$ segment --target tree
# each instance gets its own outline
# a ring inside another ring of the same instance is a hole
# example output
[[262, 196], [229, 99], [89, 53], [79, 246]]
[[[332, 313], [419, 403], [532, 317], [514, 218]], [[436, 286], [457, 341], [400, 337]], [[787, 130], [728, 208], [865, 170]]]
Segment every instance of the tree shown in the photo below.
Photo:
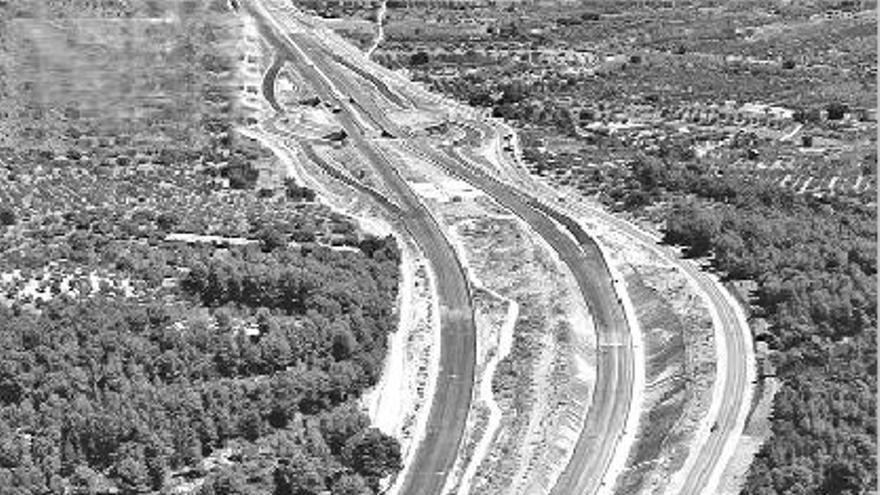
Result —
[[232, 156], [230, 160], [229, 164], [222, 172], [229, 180], [230, 187], [237, 189], [249, 189], [253, 187], [259, 177], [259, 171], [248, 161], [237, 156]]
[[355, 474], [345, 474], [333, 483], [331, 490], [331, 495], [371, 495], [374, 493], [370, 488], [363, 478]]
[[301, 451], [297, 451], [287, 458], [279, 459], [279, 463], [274, 472], [273, 477], [275, 484], [275, 495], [317, 495], [326, 489], [324, 480], [317, 468], [317, 462]]
[[410, 66], [418, 66], [425, 65], [429, 63], [429, 55], [424, 51], [419, 51], [410, 56]]
[[276, 226], [265, 226], [258, 231], [257, 236], [264, 251], [269, 252], [287, 245], [288, 239], [286, 235]]
[[144, 491], [150, 484], [149, 472], [144, 455], [144, 450], [142, 445], [132, 443], [128, 443], [120, 448], [116, 455], [117, 458], [114, 464], [113, 473], [122, 488], [128, 491]]
[[728, 275], [734, 278], [743, 278], [751, 275], [749, 259], [744, 241], [736, 232], [725, 232], [720, 235], [715, 243], [714, 251], [717, 263], [721, 269], [727, 271]]
[[246, 477], [240, 470], [233, 468], [225, 468], [218, 473], [210, 476], [205, 482], [199, 490], [198, 495], [248, 495], [254, 493], [247, 485]]
[[4, 207], [0, 209], [0, 226], [10, 226], [15, 224], [17, 219], [15, 213], [11, 208]]
[[335, 360], [340, 361], [348, 359], [356, 352], [357, 352], [358, 344], [357, 340], [349, 328], [342, 327], [337, 327], [333, 329], [332, 338], [332, 354]]
[[315, 191], [307, 187], [299, 186], [294, 179], [288, 177], [285, 181], [286, 194], [288, 198], [294, 201], [304, 200], [307, 201], [314, 201], [316, 195]]
[[261, 328], [262, 333], [260, 341], [261, 353], [270, 370], [279, 370], [284, 368], [290, 364], [293, 354], [286, 332], [275, 322], [273, 317], [273, 324], [264, 333]]
[[712, 247], [712, 242], [720, 231], [720, 218], [711, 210], [697, 206], [696, 202], [678, 203], [668, 215], [664, 235], [664, 241], [675, 244], [682, 244], [688, 247], [688, 256], [699, 257], [708, 254]]
[[338, 406], [328, 413], [322, 413], [320, 420], [320, 426], [322, 435], [333, 453], [341, 453], [348, 440], [368, 428], [370, 424], [370, 420], [359, 408], [356, 404], [348, 402]]
[[842, 120], [849, 111], [849, 107], [847, 105], [835, 102], [826, 106], [827, 118], [830, 120]]
[[178, 216], [173, 213], [169, 212], [161, 212], [156, 218], [156, 224], [158, 229], [165, 231], [169, 231], [175, 227], [179, 222]]
[[160, 438], [154, 437], [144, 450], [145, 464], [150, 486], [153, 490], [160, 490], [164, 484], [169, 473], [168, 461], [169, 447], [162, 442]]
[[253, 441], [255, 441], [263, 435], [264, 429], [263, 421], [260, 415], [256, 410], [248, 409], [242, 414], [238, 428], [244, 438]]
[[378, 484], [378, 480], [399, 470], [402, 466], [400, 446], [396, 440], [375, 428], [370, 428], [351, 438], [346, 444], [343, 455], [346, 464], [369, 480], [374, 489]]
[[97, 488], [100, 481], [100, 475], [92, 469], [84, 465], [80, 465], [75, 468], [73, 473], [68, 480], [75, 493], [93, 494], [97, 492]]

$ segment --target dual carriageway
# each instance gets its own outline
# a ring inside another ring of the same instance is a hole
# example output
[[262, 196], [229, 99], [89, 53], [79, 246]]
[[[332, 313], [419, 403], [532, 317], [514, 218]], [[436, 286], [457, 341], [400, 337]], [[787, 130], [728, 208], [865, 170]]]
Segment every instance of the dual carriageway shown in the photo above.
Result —
[[[440, 495], [458, 454], [470, 405], [474, 378], [476, 341], [470, 288], [463, 268], [440, 226], [376, 143], [375, 139], [394, 139], [404, 150], [481, 190], [520, 218], [549, 243], [572, 272], [593, 318], [602, 352], [598, 354], [596, 390], [572, 458], [553, 489], [554, 494], [591, 494], [609, 490], [614, 480], [605, 476], [633, 409], [634, 358], [631, 328], [599, 247], [574, 219], [559, 209], [492, 176], [462, 157], [452, 145], [437, 147], [397, 125], [388, 114], [388, 109], [411, 109], [417, 103], [394, 90], [375, 74], [331, 50], [308, 32], [311, 27], [290, 16], [273, 0], [249, 0], [243, 4], [259, 23], [261, 33], [276, 51], [276, 58], [263, 83], [264, 93], [275, 111], [282, 111], [274, 96], [274, 79], [284, 63], [292, 63], [323, 100], [335, 107], [335, 115], [353, 146], [377, 173], [390, 196], [363, 185], [325, 161], [314, 150], [315, 143], [301, 138], [299, 144], [308, 158], [334, 178], [367, 195], [397, 219], [417, 243], [435, 272], [440, 307], [441, 342], [440, 367], [425, 434], [411, 465], [407, 467], [400, 494]], [[738, 417], [727, 414], [710, 441], [700, 449], [701, 456], [718, 456], [732, 432], [740, 426]], [[685, 493], [699, 493], [718, 466], [704, 463], [701, 476], [688, 476]], [[284, 133], [271, 120], [266, 127], [276, 135]], [[730, 304], [719, 296], [716, 302]], [[713, 284], [705, 290], [719, 290]], [[727, 344], [737, 346], [736, 338]], [[727, 379], [728, 384], [741, 382]]]

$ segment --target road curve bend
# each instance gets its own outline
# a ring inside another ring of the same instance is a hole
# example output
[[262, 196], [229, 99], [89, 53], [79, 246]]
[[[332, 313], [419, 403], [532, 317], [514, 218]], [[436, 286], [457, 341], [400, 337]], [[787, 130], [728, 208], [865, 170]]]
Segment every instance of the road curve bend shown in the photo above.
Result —
[[[283, 25], [266, 6], [279, 0], [249, 0], [254, 12], [260, 18], [272, 45], [294, 63], [325, 101], [332, 103], [342, 109], [336, 115], [356, 147], [367, 159], [401, 203], [407, 227], [428, 255], [437, 274], [447, 278], [440, 281], [442, 313], [441, 368], [429, 416], [427, 433], [405, 477], [402, 489], [403, 495], [441, 495], [443, 486], [456, 458], [469, 408], [473, 383], [475, 337], [468, 288], [458, 261], [441, 231], [395, 168], [364, 134], [373, 128], [446, 171], [482, 190], [503, 206], [524, 220], [549, 243], [572, 272], [593, 317], [600, 349], [597, 361], [597, 383], [582, 434], [577, 441], [573, 460], [554, 489], [554, 493], [562, 495], [597, 492], [623, 435], [631, 408], [635, 368], [632, 336], [622, 304], [617, 298], [611, 274], [596, 243], [577, 223], [557, 208], [489, 175], [447, 150], [438, 149], [398, 127], [386, 112], [389, 107], [403, 108], [410, 102], [393, 92], [368, 70], [337, 54], [308, 33], [308, 27]], [[376, 104], [375, 93], [387, 103]]]
[[[275, 48], [296, 66], [324, 101], [333, 103], [342, 110], [335, 115], [356, 147], [379, 173], [400, 204], [400, 219], [428, 259], [436, 278], [440, 311], [441, 341], [440, 364], [425, 435], [416, 453], [414, 464], [407, 471], [402, 493], [440, 493], [448, 473], [453, 467], [463, 433], [472, 394], [476, 347], [476, 339], [470, 289], [463, 269], [456, 257], [454, 250], [431, 215], [385, 157], [375, 149], [374, 145], [362, 136], [363, 127], [356, 119], [356, 111], [324, 72], [326, 60], [310, 53], [315, 48], [276, 18], [276, 9], [260, 0], [251, 0], [245, 5], [259, 22], [262, 33]], [[306, 152], [312, 152], [311, 146], [306, 146]]]

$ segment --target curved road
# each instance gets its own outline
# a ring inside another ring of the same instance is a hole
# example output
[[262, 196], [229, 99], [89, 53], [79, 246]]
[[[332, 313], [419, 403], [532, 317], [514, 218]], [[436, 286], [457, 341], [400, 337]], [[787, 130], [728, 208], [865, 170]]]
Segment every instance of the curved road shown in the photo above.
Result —
[[[714, 390], [713, 407], [709, 412], [716, 413], [714, 418], [710, 416], [703, 428], [706, 438], [704, 442], [691, 451], [682, 469], [673, 476], [665, 493], [672, 495], [700, 495], [714, 493], [734, 450], [739, 436], [743, 431], [750, 407], [752, 390], [751, 386], [755, 379], [755, 358], [751, 332], [745, 314], [737, 301], [713, 279], [690, 260], [683, 260], [669, 249], [658, 246], [660, 239], [644, 231], [627, 221], [610, 214], [599, 208], [591, 207], [575, 201], [567, 201], [564, 208], [583, 218], [598, 218], [618, 231], [647, 246], [665, 261], [678, 265], [699, 288], [708, 300], [711, 311], [716, 313], [712, 320], [721, 327], [721, 339], [716, 344], [723, 352], [717, 368], [723, 372], [717, 379], [721, 382]], [[547, 198], [560, 198], [559, 192], [533, 179], [520, 165], [516, 171], [523, 183], [529, 184]]]
[[530, 197], [472, 167], [447, 150], [446, 159], [423, 146], [422, 151], [428, 151], [425, 158], [447, 170], [451, 174], [480, 188], [525, 221], [549, 243], [572, 272], [594, 319], [598, 348], [596, 386], [583, 428], [575, 446], [571, 460], [550, 493], [560, 495], [596, 493], [602, 486], [603, 479], [625, 428], [632, 401], [634, 374], [633, 342], [621, 303], [616, 297], [611, 275], [600, 250], [593, 239], [575, 221], [536, 199]]
[[[667, 493], [686, 495], [699, 495], [715, 492], [722, 473], [734, 449], [738, 436], [743, 431], [751, 402], [751, 385], [755, 378], [754, 353], [751, 340], [751, 334], [743, 311], [729, 293], [722, 289], [692, 262], [672, 257], [665, 252], [663, 258], [674, 260], [698, 285], [711, 302], [716, 311], [723, 330], [723, 341], [715, 344], [726, 348], [726, 362], [718, 363], [718, 369], [723, 368], [723, 375], [717, 378], [724, 381], [718, 397], [713, 397], [713, 402], [719, 401], [720, 408], [705, 442], [696, 450], [691, 451], [683, 470], [673, 477], [672, 483]], [[645, 243], [656, 244], [657, 240], [631, 224], [604, 212], [593, 210], [592, 215], [602, 216], [604, 220], [631, 237]]]
[[[298, 33], [290, 35], [306, 57], [296, 55], [300, 68], [311, 73], [310, 80], [317, 86], [324, 86], [322, 97], [342, 106], [345, 121], [349, 112], [358, 114], [361, 122], [368, 121], [386, 136], [410, 138], [400, 143], [455, 176], [481, 189], [525, 221], [547, 241], [571, 270], [593, 316], [602, 352], [598, 356], [596, 389], [582, 434], [575, 447], [575, 458], [584, 461], [576, 463], [578, 469], [567, 469], [556, 489], [557, 493], [592, 493], [598, 489], [624, 429], [631, 404], [634, 363], [632, 341], [621, 303], [617, 300], [610, 273], [596, 244], [577, 223], [554, 209], [471, 166], [453, 153], [436, 150], [422, 140], [413, 138], [390, 119], [361, 84], [345, 71], [352, 70], [359, 76], [364, 76], [364, 70], [353, 70], [350, 62], [328, 53], [315, 41]], [[432, 408], [429, 433], [443, 431], [443, 437], [455, 438], [455, 448], [443, 452], [454, 443], [436, 444], [434, 438], [426, 438], [403, 487], [404, 494], [439, 494], [446, 474], [454, 461], [461, 432], [443, 427], [440, 415], [435, 416]], [[393, 166], [364, 141], [360, 133], [365, 129], [343, 123], [357, 146], [384, 176], [391, 175], [390, 184], [400, 180]], [[469, 398], [460, 402], [447, 404], [450, 410], [466, 416], [469, 405]], [[375, 77], [364, 77], [383, 96], [388, 96], [388, 88], [376, 84]], [[402, 103], [399, 99], [387, 98], [390, 103]], [[459, 380], [473, 379], [457, 373]], [[321, 66], [317, 72], [312, 65]]]
[[[596, 321], [600, 347], [597, 386], [582, 434], [579, 438], [572, 458], [552, 492], [559, 495], [591, 493], [598, 491], [624, 428], [632, 397], [633, 359], [631, 338], [619, 301], [615, 301], [609, 271], [592, 239], [567, 215], [472, 166], [452, 148], [435, 149], [429, 143], [408, 135], [385, 114], [387, 106], [407, 107], [411, 102], [389, 88], [380, 78], [301, 32], [289, 33], [258, 3], [262, 0], [252, 0], [269, 40], [304, 73], [325, 101], [337, 104], [342, 110], [337, 116], [351, 139], [402, 202], [404, 222], [429, 257], [437, 274], [443, 307], [441, 318], [442, 329], [441, 370], [429, 418], [428, 432], [404, 481], [404, 495], [440, 494], [446, 477], [454, 462], [468, 410], [473, 379], [474, 331], [467, 283], [454, 253], [437, 225], [388, 160], [362, 135], [372, 128], [386, 137], [405, 138], [404, 147], [485, 192], [523, 219], [550, 243], [571, 269]], [[740, 407], [722, 407], [707, 441], [696, 450], [671, 485], [671, 492], [697, 495], [714, 489], [748, 413], [749, 385], [754, 373], [748, 329], [741, 310], [726, 292], [693, 265], [658, 249], [664, 257], [678, 262], [708, 296], [725, 331], [722, 346], [728, 351], [721, 395]], [[650, 246], [657, 241], [637, 228], [602, 211], [589, 209], [589, 214], [598, 216], [624, 233]], [[385, 101], [380, 103], [370, 92], [378, 93]]]
[[[626, 221], [599, 209], [571, 201], [564, 205], [566, 210], [581, 218], [599, 218], [620, 232], [649, 247], [665, 261], [680, 267], [708, 300], [710, 311], [714, 311], [713, 324], [720, 328], [720, 339], [716, 344], [720, 351], [718, 369], [722, 371], [713, 390], [713, 404], [701, 428], [705, 441], [691, 450], [682, 468], [673, 475], [665, 493], [672, 495], [701, 495], [715, 492], [721, 476], [731, 457], [739, 435], [743, 431], [751, 403], [751, 385], [755, 379], [755, 361], [751, 333], [743, 310], [728, 292], [690, 260], [683, 260], [668, 249], [658, 246], [660, 240]], [[588, 459], [583, 459], [578, 450], [552, 493], [559, 494], [584, 493], [582, 488], [571, 483], [572, 479], [583, 476]], [[530, 185], [529, 189], [547, 198], [559, 199], [558, 192], [532, 178], [520, 168], [518, 172], [522, 183]], [[463, 140], [471, 147], [477, 147], [495, 129], [484, 125], [469, 127]], [[469, 153], [469, 158], [478, 162], [486, 162], [483, 157]], [[582, 442], [589, 441], [587, 431], [581, 438]], [[459, 154], [460, 150], [450, 148], [450, 152]]]
[[[289, 60], [295, 63], [324, 101], [333, 102], [341, 108], [337, 117], [355, 146], [380, 173], [385, 183], [400, 201], [400, 219], [429, 260], [436, 279], [440, 306], [441, 342], [440, 366], [424, 438], [416, 454], [416, 460], [406, 479], [404, 493], [439, 493], [456, 457], [469, 407], [460, 407], [470, 403], [473, 385], [476, 344], [470, 290], [463, 270], [452, 248], [433, 218], [387, 160], [363, 136], [348, 100], [341, 98], [335, 86], [327, 80], [294, 39], [297, 35], [287, 31], [258, 0], [254, 0], [246, 5], [259, 22], [262, 33], [275, 48]], [[312, 150], [306, 146], [307, 154]]]

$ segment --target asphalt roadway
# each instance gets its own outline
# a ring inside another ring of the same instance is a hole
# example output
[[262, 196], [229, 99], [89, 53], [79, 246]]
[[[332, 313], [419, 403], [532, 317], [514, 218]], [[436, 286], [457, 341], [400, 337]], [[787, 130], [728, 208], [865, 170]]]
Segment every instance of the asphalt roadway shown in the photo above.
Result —
[[621, 302], [617, 299], [610, 272], [596, 243], [575, 221], [536, 199], [528, 196], [456, 158], [450, 148], [444, 156], [429, 150], [427, 159], [445, 168], [453, 175], [478, 187], [525, 221], [549, 243], [572, 272], [584, 297], [594, 321], [598, 345], [596, 386], [583, 428], [575, 446], [571, 459], [550, 493], [561, 495], [595, 493], [602, 485], [602, 480], [612, 459], [618, 442], [623, 434], [632, 399], [632, 388], [634, 377], [634, 354], [631, 337]]
[[414, 464], [409, 468], [401, 493], [423, 494], [440, 493], [457, 455], [469, 409], [474, 379], [476, 340], [470, 291], [464, 271], [455, 255], [454, 250], [442, 233], [437, 223], [385, 157], [375, 149], [373, 144], [363, 138], [361, 128], [353, 117], [354, 110], [346, 98], [341, 98], [320, 72], [311, 56], [304, 54], [308, 44], [294, 34], [289, 33], [255, 0], [247, 5], [260, 23], [261, 32], [277, 50], [293, 63], [318, 93], [322, 100], [335, 103], [342, 110], [336, 115], [352, 143], [381, 175], [382, 179], [400, 201], [400, 219], [428, 259], [436, 280], [440, 310], [441, 341], [440, 364], [425, 435], [417, 451]]
[[[610, 273], [595, 241], [574, 221], [551, 207], [490, 176], [466, 163], [449, 150], [439, 152], [421, 139], [411, 137], [394, 123], [372, 99], [364, 95], [363, 86], [351, 81], [351, 75], [345, 72], [350, 64], [339, 65], [338, 61], [322, 52], [320, 45], [303, 38], [301, 48], [309, 52], [309, 57], [350, 99], [353, 111], [357, 111], [387, 136], [402, 138], [401, 143], [418, 155], [441, 167], [448, 172], [484, 191], [505, 207], [524, 220], [549, 243], [572, 272], [594, 319], [600, 350], [598, 358], [596, 387], [582, 432], [576, 444], [572, 460], [553, 489], [553, 494], [594, 493], [599, 489], [618, 442], [623, 433], [631, 404], [634, 364], [632, 342], [621, 302], [617, 300]], [[403, 494], [439, 494], [443, 485], [432, 481], [425, 483], [425, 475], [446, 473], [450, 468], [419, 455], [415, 464], [408, 474], [409, 481], [404, 485]], [[435, 452], [438, 446], [425, 442], [423, 452]], [[454, 462], [454, 455], [437, 456]], [[467, 409], [469, 403], [463, 402], [456, 409]], [[381, 160], [372, 160], [375, 165]]]
[[[323, 97], [344, 107], [341, 121], [354, 142], [398, 196], [406, 198], [406, 217], [422, 217], [423, 232], [413, 229], [416, 239], [431, 239], [432, 244], [447, 244], [436, 225], [391, 164], [363, 136], [364, 128], [350, 116], [356, 113], [389, 137], [406, 138], [404, 145], [414, 152], [487, 193], [528, 223], [554, 248], [572, 271], [596, 321], [600, 348], [596, 389], [583, 431], [575, 447], [574, 455], [551, 493], [558, 495], [595, 493], [599, 488], [624, 426], [630, 405], [633, 364], [631, 338], [619, 301], [615, 300], [609, 272], [592, 239], [568, 216], [471, 166], [450, 148], [439, 151], [427, 143], [407, 135], [393, 123], [372, 98], [366, 97], [363, 83], [345, 72], [352, 70], [388, 99], [402, 105], [403, 101], [363, 69], [353, 67], [351, 62], [326, 51], [316, 42], [304, 36], [296, 42], [321, 69], [343, 88], [347, 98], [341, 98], [324, 87]], [[719, 366], [723, 373], [722, 405], [705, 442], [692, 454], [693, 462], [685, 467], [672, 487], [677, 493], [697, 495], [714, 490], [748, 410], [750, 386], [753, 375], [753, 353], [742, 313], [736, 302], [694, 264], [682, 261], [662, 249], [665, 258], [675, 261], [696, 281], [719, 315], [728, 360]], [[429, 420], [428, 432], [402, 490], [406, 495], [440, 493], [446, 476], [453, 464], [466, 417], [474, 363], [449, 347], [450, 326], [443, 325], [442, 371]], [[656, 244], [657, 240], [629, 223], [597, 209], [587, 208], [590, 215], [599, 216], [620, 231], [648, 245]], [[456, 340], [473, 342], [472, 321], [451, 331]], [[439, 267], [460, 266], [449, 248], [444, 262], [439, 254], [434, 256]], [[461, 294], [457, 298], [468, 301], [468, 306], [452, 312], [457, 319], [470, 320], [469, 298]], [[308, 78], [321, 87], [322, 76], [316, 72]], [[466, 281], [458, 284], [462, 294], [467, 290]], [[303, 67], [311, 67], [305, 60], [299, 60]], [[449, 359], [454, 352], [460, 359]]]
[[[723, 400], [714, 424], [705, 443], [700, 446], [698, 453], [694, 456], [695, 462], [683, 475], [683, 483], [676, 493], [684, 495], [702, 495], [716, 491], [719, 476], [726, 466], [731, 450], [727, 443], [741, 433], [751, 401], [750, 385], [754, 377], [754, 355], [748, 327], [741, 310], [731, 296], [724, 294], [714, 282], [693, 263], [664, 253], [664, 258], [674, 261], [692, 277], [707, 296], [716, 310], [722, 326], [727, 357], [726, 364], [719, 363], [719, 368], [723, 367], [725, 384], [719, 395]], [[629, 223], [600, 210], [590, 208], [589, 214], [598, 216], [621, 232], [649, 245], [656, 244], [657, 240]]]
[[[681, 471], [675, 474], [666, 493], [690, 495], [700, 495], [714, 492], [732, 452], [735, 440], [742, 431], [751, 402], [750, 385], [754, 378], [754, 355], [749, 328], [744, 314], [738, 304], [729, 294], [725, 294], [716, 282], [691, 261], [681, 259], [668, 249], [657, 246], [659, 240], [633, 225], [598, 208], [586, 206], [575, 206], [578, 202], [570, 202], [565, 205], [567, 210], [572, 209], [577, 216], [599, 218], [620, 232], [648, 246], [653, 246], [653, 251], [666, 261], [682, 268], [705, 294], [717, 314], [723, 335], [726, 360], [717, 364], [723, 372], [723, 387], [719, 392], [720, 407], [704, 443], [689, 455], [690, 463], [686, 463]], [[585, 460], [575, 453], [554, 494], [584, 493], [566, 482], [584, 471]], [[472, 146], [477, 145], [485, 133], [475, 128], [469, 130], [464, 139]], [[547, 191], [546, 197], [557, 197], [548, 187], [541, 187]], [[473, 157], [479, 161], [482, 157]]]

